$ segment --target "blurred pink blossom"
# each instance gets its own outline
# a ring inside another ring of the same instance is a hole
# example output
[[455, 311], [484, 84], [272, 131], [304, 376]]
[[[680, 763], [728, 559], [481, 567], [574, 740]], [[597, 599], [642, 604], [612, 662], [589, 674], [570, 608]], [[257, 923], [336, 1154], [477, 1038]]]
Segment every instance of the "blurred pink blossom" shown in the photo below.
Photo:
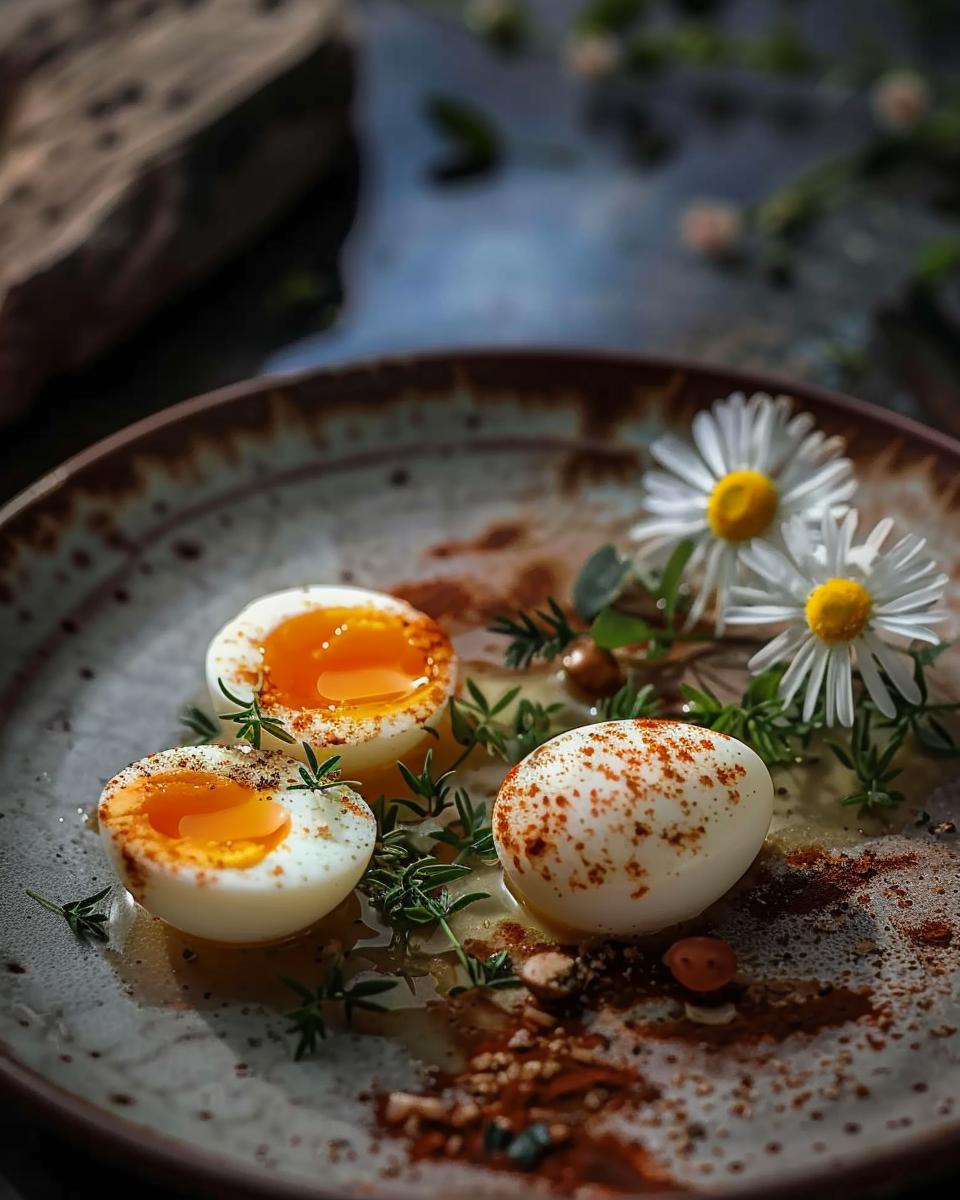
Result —
[[586, 79], [599, 79], [611, 74], [618, 68], [621, 58], [621, 46], [615, 38], [601, 34], [580, 34], [573, 37], [567, 42], [565, 60], [568, 71], [576, 77]]
[[680, 236], [683, 243], [688, 249], [709, 257], [722, 257], [736, 248], [743, 234], [743, 219], [739, 208], [725, 201], [713, 200], [697, 200], [689, 203], [682, 213], [680, 221]]
[[921, 75], [909, 69], [899, 69], [888, 72], [876, 82], [871, 95], [872, 105], [878, 121], [889, 130], [900, 132], [913, 129], [926, 114], [930, 105], [930, 91], [927, 83]]

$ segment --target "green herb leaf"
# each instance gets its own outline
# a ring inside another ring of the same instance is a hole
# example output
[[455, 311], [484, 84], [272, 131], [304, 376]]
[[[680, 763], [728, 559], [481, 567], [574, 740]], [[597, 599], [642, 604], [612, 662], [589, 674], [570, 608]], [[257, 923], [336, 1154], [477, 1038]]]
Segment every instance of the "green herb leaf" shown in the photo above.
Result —
[[514, 1138], [506, 1151], [507, 1156], [524, 1170], [533, 1170], [553, 1144], [548, 1126], [542, 1120], [532, 1124]]
[[610, 650], [648, 642], [657, 638], [657, 631], [643, 619], [624, 613], [612, 608], [605, 608], [596, 617], [591, 625], [590, 635], [599, 647]]
[[246, 741], [257, 750], [261, 748], [262, 734], [266, 733], [282, 743], [293, 744], [295, 740], [286, 730], [279, 719], [264, 716], [259, 704], [258, 691], [254, 692], [252, 699], [248, 702], [232, 694], [225, 685], [222, 679], [218, 679], [218, 686], [227, 700], [239, 707], [235, 712], [219, 714], [221, 720], [236, 724], [238, 728], [236, 735], [237, 739]]
[[625, 720], [656, 716], [660, 710], [661, 703], [652, 684], [640, 685], [636, 673], [631, 671], [621, 688], [613, 695], [603, 699], [598, 706], [598, 717], [602, 720]]
[[[461, 762], [478, 746], [510, 763], [518, 761], [552, 735], [555, 715], [563, 708], [561, 704], [544, 705], [521, 696], [519, 687], [511, 689], [491, 705], [472, 679], [467, 679], [465, 686], [471, 699], [452, 697], [448, 706], [453, 737], [465, 749], [455, 765]], [[520, 696], [510, 720], [503, 716], [504, 710]]]
[[680, 684], [690, 721], [716, 731], [729, 734], [751, 746], [769, 766], [791, 762], [797, 758], [799, 750], [805, 746], [816, 723], [802, 721], [797, 703], [788, 710], [779, 697], [778, 690], [783, 667], [777, 666], [751, 680], [739, 703], [725, 704], [709, 691], [686, 684]]
[[582, 567], [573, 586], [572, 598], [574, 607], [578, 614], [589, 622], [603, 609], [611, 606], [620, 594], [631, 573], [630, 561], [622, 557], [611, 543], [601, 547], [589, 557]]
[[495, 854], [491, 827], [486, 818], [486, 806], [484, 802], [474, 805], [466, 791], [459, 788], [453, 797], [458, 816], [456, 824], [461, 833], [456, 833], [450, 825], [441, 830], [432, 831], [429, 836], [435, 841], [441, 842], [454, 848], [458, 851], [456, 863], [471, 858], [483, 861], [494, 858]]
[[499, 164], [504, 154], [500, 136], [491, 120], [473, 105], [447, 96], [433, 95], [426, 100], [425, 110], [426, 116], [436, 131], [445, 137], [450, 146], [450, 154], [433, 169], [433, 177], [441, 182], [449, 182], [490, 172]]
[[647, 0], [590, 0], [580, 10], [576, 18], [576, 28], [583, 33], [600, 34], [619, 34], [626, 31], [643, 16], [648, 6]]
[[938, 284], [960, 271], [960, 236], [949, 236], [928, 241], [921, 248], [917, 255], [914, 268], [914, 279], [928, 285]]
[[668, 625], [672, 626], [679, 599], [679, 591], [684, 571], [694, 549], [694, 542], [686, 540], [679, 543], [672, 553], [663, 571], [660, 582], [659, 597], [664, 602], [664, 610]]
[[219, 734], [220, 727], [217, 721], [203, 710], [196, 706], [185, 706], [180, 715], [180, 723], [193, 735], [191, 744], [207, 744]]
[[411, 792], [425, 801], [422, 805], [408, 798], [397, 798], [395, 802], [415, 812], [423, 818], [439, 816], [449, 805], [450, 780], [454, 774], [453, 770], [447, 770], [435, 778], [432, 773], [433, 753], [432, 748], [427, 750], [421, 770], [417, 775], [401, 761], [397, 763], [398, 769]]
[[301, 767], [299, 772], [302, 782], [291, 786], [290, 790], [303, 790], [323, 792], [334, 787], [356, 785], [359, 781], [351, 780], [347, 781], [339, 779], [339, 767], [343, 757], [339, 754], [333, 755], [320, 763], [311, 745], [305, 741], [301, 743], [308, 764], [307, 768]]
[[343, 956], [339, 953], [331, 962], [324, 978], [315, 990], [288, 976], [281, 976], [281, 981], [301, 998], [302, 1004], [287, 1014], [292, 1024], [287, 1032], [299, 1035], [293, 1058], [298, 1061], [316, 1051], [319, 1040], [324, 1040], [328, 1033], [323, 1006], [330, 1003], [343, 1003], [346, 1025], [350, 1026], [353, 1012], [357, 1009], [369, 1011], [383, 1011], [383, 1007], [369, 998], [395, 988], [399, 980], [391, 978], [361, 980], [349, 987], [344, 983]]
[[97, 905], [107, 897], [111, 890], [111, 884], [94, 894], [85, 898], [61, 904], [51, 900], [29, 889], [25, 893], [46, 909], [63, 917], [74, 935], [106, 942], [109, 936], [105, 926], [108, 920], [108, 914], [94, 911]]
[[512, 1142], [514, 1136], [510, 1128], [496, 1121], [489, 1121], [485, 1127], [484, 1132], [484, 1148], [487, 1153], [503, 1153]]
[[555, 657], [577, 636], [554, 597], [548, 597], [548, 611], [536, 610], [531, 614], [521, 613], [515, 618], [500, 616], [488, 627], [490, 632], [511, 638], [505, 653], [505, 662], [508, 667], [522, 669], [530, 666], [534, 659], [550, 660]]

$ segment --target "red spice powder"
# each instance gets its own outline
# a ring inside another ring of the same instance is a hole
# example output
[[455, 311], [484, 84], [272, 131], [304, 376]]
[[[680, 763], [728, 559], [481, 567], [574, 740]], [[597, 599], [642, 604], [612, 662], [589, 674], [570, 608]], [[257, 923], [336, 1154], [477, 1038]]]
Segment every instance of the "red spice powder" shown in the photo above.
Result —
[[784, 861], [785, 870], [775, 870], [770, 863], [761, 863], [753, 878], [753, 885], [745, 898], [746, 909], [754, 916], [768, 917], [785, 913], [802, 915], [843, 905], [870, 880], [879, 875], [893, 872], [915, 864], [918, 856], [910, 852], [893, 855], [881, 855], [868, 850], [855, 857], [843, 855], [832, 855], [818, 848], [808, 847], [791, 853]]
[[947, 921], [930, 919], [917, 926], [903, 930], [909, 938], [916, 943], [925, 946], [938, 946], [945, 947], [951, 944], [953, 937], [953, 928]]

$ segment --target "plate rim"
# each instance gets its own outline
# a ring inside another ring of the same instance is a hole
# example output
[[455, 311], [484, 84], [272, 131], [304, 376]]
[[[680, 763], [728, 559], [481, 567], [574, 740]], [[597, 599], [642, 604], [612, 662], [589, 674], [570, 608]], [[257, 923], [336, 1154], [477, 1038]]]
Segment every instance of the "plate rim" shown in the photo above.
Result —
[[[704, 377], [719, 376], [729, 381], [731, 390], [758, 391], [795, 396], [900, 434], [960, 461], [960, 440], [902, 414], [837, 391], [775, 373], [734, 367], [716, 361], [585, 347], [479, 346], [376, 356], [250, 378], [181, 401], [142, 418], [92, 443], [41, 476], [0, 507], [0, 536], [12, 524], [104, 460], [166, 430], [186, 425], [203, 413], [232, 407], [237, 401], [322, 380], [361, 382], [388, 373], [415, 375], [431, 367], [462, 368], [469, 377], [470, 367], [500, 361], [507, 371], [511, 364], [543, 367], [578, 364], [584, 368], [609, 366]], [[74, 1140], [81, 1138], [104, 1156], [142, 1173], [155, 1170], [164, 1178], [198, 1191], [229, 1188], [240, 1197], [261, 1200], [278, 1197], [287, 1200], [345, 1200], [349, 1193], [304, 1183], [290, 1176], [273, 1176], [138, 1124], [67, 1090], [16, 1059], [10, 1046], [0, 1040], [0, 1089], [5, 1095], [26, 1101], [33, 1112]], [[795, 1180], [744, 1185], [723, 1191], [724, 1200], [800, 1200], [815, 1188], [825, 1196], [848, 1197], [891, 1182], [891, 1171], [900, 1185], [936, 1174], [955, 1166], [960, 1152], [960, 1119], [951, 1127], [922, 1137], [899, 1150], [884, 1150], [843, 1168], [826, 1166]], [[644, 1192], [643, 1200], [676, 1194]]]
[[808, 398], [849, 416], [878, 423], [960, 460], [960, 439], [913, 418], [843, 392], [772, 372], [735, 367], [713, 360], [615, 350], [548, 346], [501, 347], [479, 345], [420, 353], [381, 355], [247, 378], [177, 402], [130, 423], [68, 457], [0, 505], [0, 530], [35, 504], [56, 492], [101, 460], [130, 447], [142, 439], [183, 424], [201, 414], [232, 405], [237, 401], [281, 388], [294, 388], [321, 379], [334, 379], [392, 372], [413, 372], [433, 366], [465, 367], [497, 361], [547, 365], [548, 360], [561, 363], [599, 364], [702, 376], [722, 376], [736, 382], [737, 389]]

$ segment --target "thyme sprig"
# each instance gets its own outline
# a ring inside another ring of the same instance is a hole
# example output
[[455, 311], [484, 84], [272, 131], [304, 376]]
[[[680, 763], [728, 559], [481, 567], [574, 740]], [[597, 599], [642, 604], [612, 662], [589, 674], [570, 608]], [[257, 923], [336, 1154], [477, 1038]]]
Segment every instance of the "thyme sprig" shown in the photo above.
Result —
[[317, 1050], [318, 1040], [326, 1039], [328, 1031], [324, 1014], [324, 1006], [331, 1003], [342, 1003], [346, 1025], [350, 1027], [354, 1011], [358, 1009], [369, 1011], [384, 1011], [384, 1006], [369, 998], [397, 987], [398, 979], [384, 977], [358, 981], [351, 986], [346, 986], [343, 969], [343, 954], [337, 954], [330, 964], [324, 978], [315, 989], [287, 976], [281, 976], [281, 981], [301, 998], [301, 1005], [287, 1014], [291, 1024], [287, 1032], [299, 1035], [293, 1058], [298, 1061]]
[[180, 711], [180, 723], [192, 736], [193, 744], [201, 745], [210, 743], [219, 733], [219, 725], [215, 719], [205, 711], [194, 705], [187, 705]]
[[597, 708], [598, 718], [602, 720], [622, 720], [656, 716], [661, 710], [661, 701], [653, 685], [649, 683], [641, 685], [636, 672], [630, 670], [624, 683], [616, 693], [601, 700]]
[[496, 857], [491, 826], [487, 820], [487, 807], [485, 802], [473, 803], [468, 793], [462, 789], [457, 789], [454, 798], [458, 819], [454, 824], [461, 832], [455, 832], [455, 828], [451, 826], [432, 831], [429, 835], [433, 840], [447, 845], [458, 851], [454, 861], [458, 863], [470, 858], [482, 861], [491, 860]]
[[[456, 985], [450, 994], [457, 994], [475, 987], [503, 988], [518, 985], [508, 953], [499, 952], [483, 960], [468, 952], [450, 925], [450, 918], [476, 902], [488, 898], [488, 892], [466, 892], [454, 897], [449, 891], [447, 885], [472, 873], [472, 868], [462, 862], [444, 863], [418, 847], [410, 831], [397, 824], [397, 808], [381, 800], [373, 807], [378, 823], [378, 840], [370, 866], [358, 885], [393, 931], [393, 944], [405, 953], [409, 951], [409, 939], [415, 931], [425, 932], [431, 927], [440, 928], [467, 975], [468, 985]], [[465, 806], [460, 819], [476, 820], [479, 809]]]
[[237, 739], [246, 741], [257, 750], [261, 748], [262, 733], [266, 733], [282, 743], [293, 744], [295, 740], [286, 730], [278, 718], [264, 716], [260, 707], [258, 690], [254, 692], [249, 702], [232, 694], [225, 685], [222, 679], [218, 677], [218, 687], [227, 700], [239, 707], [235, 712], [218, 714], [221, 719], [235, 724], [239, 727], [236, 734]]
[[307, 767], [300, 766], [299, 772], [302, 782], [291, 786], [289, 790], [305, 790], [315, 792], [324, 792], [335, 787], [357, 785], [360, 781], [352, 780], [342, 780], [339, 776], [339, 768], [343, 757], [337, 753], [320, 762], [311, 745], [304, 740], [301, 744], [307, 761]]
[[522, 612], [515, 617], [499, 616], [489, 627], [489, 632], [511, 638], [504, 654], [504, 661], [508, 667], [518, 669], [528, 668], [535, 659], [550, 660], [554, 658], [574, 640], [577, 635], [562, 609], [553, 597], [547, 597], [547, 610], [537, 609], [531, 614]]
[[544, 1155], [554, 1144], [548, 1125], [542, 1121], [534, 1122], [516, 1135], [509, 1127], [492, 1120], [484, 1129], [483, 1145], [486, 1152], [490, 1154], [504, 1153], [518, 1166], [525, 1170], [531, 1170], [536, 1167]]
[[512, 960], [508, 952], [504, 950], [492, 953], [485, 960], [465, 951], [461, 943], [453, 936], [448, 928], [444, 927], [444, 931], [451, 940], [457, 957], [467, 974], [468, 984], [453, 986], [449, 992], [450, 996], [460, 995], [474, 988], [484, 987], [493, 990], [499, 990], [521, 986], [521, 982], [514, 972]]
[[875, 740], [871, 710], [865, 707], [857, 712], [847, 746], [831, 740], [827, 744], [838, 760], [854, 774], [859, 786], [839, 799], [840, 804], [869, 810], [895, 808], [903, 799], [903, 793], [889, 787], [890, 783], [901, 774], [901, 768], [891, 765], [908, 732], [906, 724], [895, 728], [883, 747]]
[[[913, 675], [921, 697], [919, 703], [914, 704], [906, 700], [893, 685], [888, 682], [888, 689], [893, 699], [896, 711], [895, 716], [880, 723], [880, 727], [913, 735], [924, 749], [941, 756], [952, 757], [960, 755], [960, 746], [951, 730], [943, 722], [948, 714], [960, 711], [960, 702], [931, 702], [926, 671], [948, 647], [948, 642], [909, 651], [913, 661]], [[864, 697], [870, 708], [875, 707]]]
[[909, 650], [914, 664], [913, 675], [921, 697], [918, 703], [907, 701], [884, 673], [884, 679], [895, 708], [895, 716], [882, 718], [868, 694], [862, 695], [848, 742], [844, 743], [833, 740], [828, 743], [833, 754], [855, 777], [858, 786], [839, 800], [841, 804], [868, 810], [894, 808], [904, 799], [903, 793], [889, 786], [903, 771], [895, 765], [896, 756], [908, 737], [913, 736], [926, 751], [947, 756], [958, 756], [960, 748], [954, 735], [943, 722], [944, 715], [960, 710], [960, 702], [930, 702], [926, 671], [947, 647], [946, 643]]
[[688, 720], [699, 725], [732, 735], [752, 747], [769, 766], [794, 762], [807, 746], [814, 730], [819, 724], [817, 717], [811, 722], [803, 722], [797, 703], [786, 706], [777, 693], [784, 666], [776, 666], [751, 679], [739, 703], [723, 703], [708, 689], [681, 683], [681, 690], [686, 702]]
[[47, 898], [29, 889], [25, 889], [27, 895], [48, 910], [63, 917], [74, 934], [82, 938], [90, 938], [106, 942], [109, 936], [105, 927], [108, 920], [108, 914], [93, 910], [109, 895], [112, 884], [94, 894], [84, 898], [61, 904]]
[[[510, 763], [518, 761], [552, 736], [554, 715], [562, 709], [562, 704], [545, 705], [520, 695], [521, 687], [510, 688], [495, 701], [491, 703], [472, 679], [467, 678], [465, 685], [468, 697], [451, 698], [448, 708], [453, 738], [465, 749], [451, 769], [460, 765], [478, 746]], [[504, 717], [505, 712], [520, 697], [509, 720]]]
[[420, 772], [416, 774], [402, 762], [397, 762], [397, 766], [409, 790], [424, 803], [408, 798], [397, 798], [394, 802], [404, 806], [422, 818], [437, 817], [449, 807], [450, 780], [455, 772], [451, 768], [435, 777], [433, 773], [433, 752], [432, 748], [426, 752]]

